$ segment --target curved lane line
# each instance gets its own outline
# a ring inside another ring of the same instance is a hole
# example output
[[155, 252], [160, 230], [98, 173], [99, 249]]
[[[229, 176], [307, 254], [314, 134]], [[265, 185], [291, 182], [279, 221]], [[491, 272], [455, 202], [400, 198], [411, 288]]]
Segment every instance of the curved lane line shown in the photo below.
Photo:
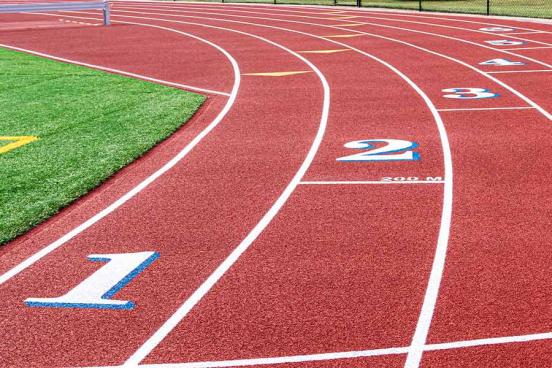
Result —
[[117, 209], [133, 197], [149, 186], [153, 182], [173, 167], [181, 160], [206, 136], [220, 123], [229, 111], [234, 103], [239, 89], [241, 77], [239, 67], [234, 58], [225, 50], [219, 46], [209, 41], [191, 34], [168, 28], [156, 26], [146, 25], [155, 28], [162, 29], [196, 39], [213, 47], [223, 54], [229, 61], [232, 66], [234, 74], [234, 82], [231, 93], [225, 105], [221, 111], [209, 125], [202, 131], [175, 156], [160, 168], [114, 202], [96, 214], [55, 241], [26, 259], [0, 276], [0, 286], [7, 281], [66, 243]]
[[[401, 40], [366, 32], [334, 26], [320, 24], [308, 22], [285, 20], [260, 17], [234, 16], [235, 17], [240, 17], [264, 20], [311, 25], [339, 30], [359, 34], [366, 35], [406, 45], [420, 50], [449, 60], [464, 66], [480, 74], [498, 84], [511, 92], [536, 109], [549, 120], [552, 120], [552, 114], [547, 111], [539, 105], [523, 94], [499, 79], [467, 63], [453, 57], [430, 50]], [[248, 22], [242, 22], [225, 19], [202, 17], [197, 16], [177, 15], [141, 12], [135, 11], [125, 11], [119, 10], [115, 12], [147, 14], [168, 15], [173, 17], [196, 18], [235, 23], [248, 24], [252, 25], [263, 26], [259, 24]], [[382, 26], [408, 31], [426, 33], [405, 28], [390, 26]], [[457, 39], [463, 42], [472, 43], [473, 42]], [[451, 38], [447, 36], [435, 35], [440, 37]], [[487, 48], [488, 47], [473, 43], [475, 45]], [[138, 17], [127, 16], [131, 18], [142, 18]], [[221, 14], [220, 16], [225, 16]]]
[[[323, 37], [295, 30], [280, 27], [244, 22], [236, 22], [263, 27], [281, 30], [321, 39], [348, 48], [384, 65], [405, 80], [423, 99], [434, 117], [439, 133], [443, 150], [444, 170], [444, 186], [442, 214], [435, 255], [422, 307], [412, 342], [405, 367], [411, 368], [419, 365], [429, 330], [438, 295], [445, 264], [452, 214], [453, 190], [453, 170], [451, 153], [447, 133], [440, 115], [432, 101], [421, 88], [395, 67], [383, 60], [346, 44]], [[195, 304], [187, 301], [178, 311], [178, 318], [167, 321], [166, 331], [162, 331], [154, 340], [155, 335], [146, 342], [147, 348], [143, 347], [127, 361], [128, 367], [134, 366], [140, 363], [187, 314]], [[135, 18], [174, 23], [202, 25], [200, 24], [164, 19], [143, 17], [123, 16], [129, 18]], [[231, 265], [231, 263], [217, 275], [210, 283], [209, 289], [203, 290], [200, 298], [204, 296], [208, 291]], [[298, 186], [302, 173], [300, 177], [296, 176], [290, 185]], [[241, 250], [232, 263], [247, 249], [250, 243]], [[203, 288], [208, 279], [199, 289]], [[140, 353], [142, 348], [146, 351]], [[257, 235], [251, 241], [255, 240]]]
[[180, 88], [186, 90], [230, 97], [229, 93], [209, 89], [188, 85], [168, 81], [154, 78], [117, 69], [97, 65], [59, 57], [52, 55], [27, 49], [22, 48], [0, 43], [0, 47], [2, 47], [50, 59], [71, 64], [83, 66], [94, 69], [122, 75], [143, 80], [168, 86]]

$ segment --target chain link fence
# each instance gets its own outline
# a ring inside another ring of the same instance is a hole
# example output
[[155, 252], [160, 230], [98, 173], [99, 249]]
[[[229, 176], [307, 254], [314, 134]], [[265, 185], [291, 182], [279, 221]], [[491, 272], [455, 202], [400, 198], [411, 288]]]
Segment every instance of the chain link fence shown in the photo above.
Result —
[[264, 3], [291, 4], [316, 5], [342, 5], [414, 10], [480, 14], [543, 18], [552, 18], [552, 0], [206, 0], [208, 1]]

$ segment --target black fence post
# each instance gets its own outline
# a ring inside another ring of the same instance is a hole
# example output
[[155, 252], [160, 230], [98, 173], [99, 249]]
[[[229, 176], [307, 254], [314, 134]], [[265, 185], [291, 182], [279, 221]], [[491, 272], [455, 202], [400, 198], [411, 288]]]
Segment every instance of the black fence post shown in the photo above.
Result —
[[419, 11], [421, 12], [423, 10], [422, 5], [422, 0], [419, 0]]
[[490, 0], [487, 0], [487, 15], [490, 15]]
[[356, 7], [361, 7], [362, 5], [362, 0], [357, 0], [356, 5], [358, 6]]

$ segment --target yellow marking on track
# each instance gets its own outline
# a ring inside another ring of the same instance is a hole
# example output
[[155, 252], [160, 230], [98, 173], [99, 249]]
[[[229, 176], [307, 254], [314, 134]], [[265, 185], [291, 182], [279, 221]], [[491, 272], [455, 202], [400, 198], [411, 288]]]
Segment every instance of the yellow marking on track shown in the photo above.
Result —
[[340, 35], [332, 35], [324, 36], [322, 37], [329, 38], [349, 38], [361, 36], [361, 34], [344, 34]]
[[250, 73], [243, 73], [243, 75], [254, 76], [278, 77], [293, 75], [308, 73], [311, 73], [311, 71], [284, 71], [282, 72], [270, 72]]
[[101, 24], [94, 24], [85, 22], [75, 21], [63, 19], [57, 19], [61, 22], [76, 24], [83, 25], [94, 26], [98, 26]]
[[0, 147], [0, 154], [2, 154], [13, 150], [22, 146], [30, 143], [39, 139], [38, 137], [34, 136], [0, 136], [0, 141], [12, 141], [14, 142], [1, 146]]
[[348, 49], [330, 49], [328, 50], [312, 50], [298, 51], [299, 53], [306, 54], [330, 54], [348, 51], [351, 51]]

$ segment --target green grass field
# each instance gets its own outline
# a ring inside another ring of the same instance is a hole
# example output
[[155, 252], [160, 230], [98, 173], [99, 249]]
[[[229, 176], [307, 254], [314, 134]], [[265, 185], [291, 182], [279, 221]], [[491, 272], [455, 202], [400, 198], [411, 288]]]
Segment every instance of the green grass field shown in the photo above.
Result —
[[[2, 175], [0, 182], [0, 244], [5, 243], [46, 219], [105, 180], [111, 175], [144, 153], [173, 132], [192, 116], [204, 100], [202, 96], [163, 86], [45, 59], [0, 48], [0, 171]], [[16, 139], [23, 136], [39, 137], [25, 140]]]

